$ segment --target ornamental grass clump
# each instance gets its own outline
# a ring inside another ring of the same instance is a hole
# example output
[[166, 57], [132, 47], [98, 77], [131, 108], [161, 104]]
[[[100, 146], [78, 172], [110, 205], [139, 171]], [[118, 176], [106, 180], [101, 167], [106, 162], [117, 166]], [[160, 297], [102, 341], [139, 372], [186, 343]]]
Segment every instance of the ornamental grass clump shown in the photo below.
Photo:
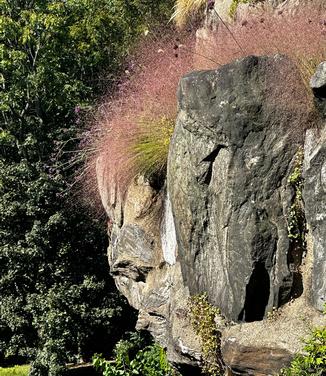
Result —
[[[177, 88], [180, 78], [185, 74], [194, 69], [192, 62], [192, 38], [185, 35], [178, 37], [169, 35], [158, 38], [149, 36], [138, 49], [126, 68], [124, 77], [119, 84], [117, 92], [114, 97], [110, 96], [106, 98], [100, 106], [93, 122], [93, 126], [90, 132], [91, 136], [88, 159], [86, 169], [91, 173], [95, 170], [96, 162], [100, 156], [102, 167], [112, 183], [110, 189], [117, 189], [124, 193], [130, 182], [139, 175], [144, 175], [149, 178], [159, 174], [164, 181], [169, 146], [177, 114]], [[96, 176], [90, 176], [91, 184], [96, 185]]]
[[130, 152], [133, 157], [133, 164], [138, 172], [146, 176], [153, 176], [151, 175], [161, 176], [165, 176], [166, 164], [170, 141], [174, 128], [175, 120], [175, 116], [170, 117], [164, 116], [153, 118], [150, 116], [138, 119], [137, 124], [137, 129], [132, 143]]
[[198, 39], [197, 50], [203, 58], [197, 59], [198, 67], [205, 69], [209, 67], [215, 69], [217, 64], [223, 65], [249, 55], [271, 55], [282, 54], [287, 56], [294, 61], [298, 68], [304, 81], [307, 85], [318, 64], [326, 59], [326, 12], [316, 9], [312, 6], [306, 5], [293, 11], [275, 12], [267, 9], [257, 12], [242, 19], [229, 24], [221, 23], [215, 32], [210, 33], [209, 37]]
[[176, 0], [176, 2], [174, 8], [174, 12], [171, 18], [175, 22], [178, 27], [183, 27], [187, 22], [192, 15], [194, 15], [200, 11], [200, 9], [204, 9], [205, 5], [207, 4], [207, 0]]

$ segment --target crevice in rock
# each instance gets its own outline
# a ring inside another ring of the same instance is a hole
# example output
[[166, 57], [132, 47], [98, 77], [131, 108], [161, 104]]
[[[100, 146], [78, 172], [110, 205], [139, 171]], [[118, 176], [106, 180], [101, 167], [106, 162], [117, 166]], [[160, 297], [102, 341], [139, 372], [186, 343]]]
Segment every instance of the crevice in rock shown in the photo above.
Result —
[[142, 266], [137, 266], [130, 261], [128, 260], [124, 260], [117, 263], [112, 266], [110, 272], [112, 276], [124, 276], [133, 280], [136, 282], [146, 282], [146, 279], [148, 274], [152, 269], [152, 267]]
[[289, 249], [287, 255], [287, 264], [289, 269], [290, 275], [284, 278], [279, 294], [278, 307], [293, 299], [297, 298], [303, 294], [303, 281], [300, 268], [302, 263], [303, 258], [307, 251], [306, 242], [306, 234], [307, 230], [304, 206], [302, 198], [303, 179], [302, 175], [303, 151], [299, 150], [296, 157], [295, 166], [293, 171], [289, 178], [289, 182], [293, 188], [294, 192], [287, 220], [288, 224]]
[[257, 262], [254, 266], [249, 282], [246, 287], [246, 294], [244, 306], [237, 319], [240, 321], [250, 322], [263, 320], [265, 313], [266, 307], [268, 303], [270, 292], [270, 278], [267, 270], [266, 269], [265, 264], [261, 262]]
[[213, 169], [213, 164], [221, 149], [225, 148], [227, 146], [223, 145], [218, 145], [209, 155], [202, 160], [202, 163], [208, 163], [208, 167], [207, 169], [198, 180], [200, 184], [202, 184], [209, 185], [211, 181]]
[[149, 316], [159, 318], [165, 321], [166, 321], [166, 317], [163, 315], [156, 312], [150, 311], [152, 312], [148, 312]]
[[[177, 370], [182, 374], [180, 375], [185, 375], [200, 376], [202, 375], [202, 371], [200, 367], [199, 366], [197, 367], [193, 365], [189, 365], [184, 363], [185, 364], [177, 364], [175, 365]], [[189, 359], [193, 361], [193, 358], [189, 356]], [[181, 355], [185, 357], [188, 354], [183, 354]]]
[[164, 187], [166, 178], [166, 169], [163, 169], [163, 170], [154, 174], [149, 175], [147, 178], [150, 185], [156, 192], [160, 192]]

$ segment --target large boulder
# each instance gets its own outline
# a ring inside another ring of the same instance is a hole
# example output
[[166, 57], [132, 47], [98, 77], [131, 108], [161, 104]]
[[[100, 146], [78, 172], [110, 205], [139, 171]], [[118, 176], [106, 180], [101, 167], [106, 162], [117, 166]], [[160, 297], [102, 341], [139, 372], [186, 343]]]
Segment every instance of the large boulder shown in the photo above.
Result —
[[294, 66], [284, 56], [258, 57], [251, 56], [216, 70], [191, 73], [181, 79], [178, 93], [179, 113], [170, 151], [168, 167], [168, 191], [171, 199], [177, 236], [180, 262], [185, 283], [191, 294], [207, 292], [211, 302], [220, 308], [227, 319], [249, 321], [262, 320], [267, 312], [302, 294], [302, 285], [299, 270], [301, 257], [293, 257], [291, 243], [289, 239], [287, 218], [295, 193], [289, 183], [289, 176], [294, 168], [296, 157], [304, 132], [310, 121], [309, 106], [305, 89]]

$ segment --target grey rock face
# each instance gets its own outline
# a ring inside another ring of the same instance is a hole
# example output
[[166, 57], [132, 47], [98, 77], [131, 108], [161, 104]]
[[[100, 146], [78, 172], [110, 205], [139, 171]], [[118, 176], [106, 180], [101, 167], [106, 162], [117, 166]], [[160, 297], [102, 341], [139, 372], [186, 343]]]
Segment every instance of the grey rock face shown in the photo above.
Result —
[[312, 238], [312, 243], [314, 258], [312, 277], [311, 299], [314, 306], [322, 312], [323, 306], [326, 302], [326, 210], [326, 127], [320, 132], [312, 130], [308, 131], [305, 144], [304, 185], [303, 195], [305, 203], [305, 209], [308, 228]]
[[318, 66], [316, 71], [310, 81], [310, 85], [316, 97], [323, 99], [326, 99], [326, 61], [324, 62], [323, 62]]
[[[304, 127], [308, 122], [304, 105], [305, 97], [295, 99], [295, 105], [287, 107], [283, 105], [281, 97], [291, 90], [290, 76], [295, 77], [295, 69], [285, 58], [278, 56], [270, 58], [249, 57], [216, 70], [191, 73], [181, 80], [179, 88], [179, 113], [170, 151], [168, 169], [168, 189], [171, 199], [177, 234], [180, 261], [185, 282], [192, 294], [206, 291], [212, 303], [221, 308], [223, 314], [229, 319], [250, 321], [261, 320], [273, 306], [278, 307], [300, 292], [300, 287], [295, 287], [293, 266], [290, 261], [290, 247], [287, 229], [287, 215], [293, 199], [293, 191], [287, 182], [300, 141], [296, 136], [297, 123]], [[275, 84], [275, 77], [282, 78]]]

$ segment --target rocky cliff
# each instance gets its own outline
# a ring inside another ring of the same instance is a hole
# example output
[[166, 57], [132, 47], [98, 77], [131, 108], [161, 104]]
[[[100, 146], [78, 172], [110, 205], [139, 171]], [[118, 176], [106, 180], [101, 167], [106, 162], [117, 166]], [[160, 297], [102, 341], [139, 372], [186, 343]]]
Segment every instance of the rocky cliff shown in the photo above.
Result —
[[114, 180], [99, 157], [97, 167], [99, 190], [110, 220], [109, 225], [110, 244], [108, 252], [111, 272], [119, 289], [139, 312], [137, 327], [148, 330], [167, 349], [169, 358], [186, 374], [189, 366], [193, 376], [201, 358], [200, 340], [194, 333], [190, 322], [188, 306], [190, 295], [206, 292], [211, 303], [220, 309], [225, 320], [219, 324], [222, 335], [221, 351], [226, 368], [235, 375], [267, 375], [276, 373], [282, 366], [287, 365], [301, 346], [301, 339], [309, 330], [308, 325], [325, 325], [324, 317], [320, 312], [326, 300], [325, 270], [326, 266], [326, 134], [324, 106], [326, 77], [322, 66], [312, 81], [316, 98], [314, 104], [295, 66], [283, 56], [263, 57], [251, 56], [214, 70], [194, 72], [181, 79], [178, 92], [179, 112], [169, 154], [167, 180], [154, 183], [140, 176], [134, 180], [123, 197], [114, 186]]

